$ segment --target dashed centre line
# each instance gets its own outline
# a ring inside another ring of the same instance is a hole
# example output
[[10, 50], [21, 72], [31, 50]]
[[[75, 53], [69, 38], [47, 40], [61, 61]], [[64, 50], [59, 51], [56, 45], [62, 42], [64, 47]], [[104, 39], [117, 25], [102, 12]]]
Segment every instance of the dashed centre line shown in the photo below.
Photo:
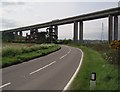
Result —
[[71, 51], [70, 47], [69, 49], [70, 49], [68, 53], [68, 55]]
[[38, 69], [28, 74], [30, 74], [31, 75], [44, 69], [48, 67], [49, 66], [50, 66], [55, 63], [57, 62], [55, 61], [53, 61], [53, 62], [49, 64], [44, 66], [44, 67]]
[[[44, 66], [44, 67], [38, 69], [28, 74], [30, 74], [31, 75], [44, 69], [48, 67], [49, 66], [50, 66], [55, 63], [57, 62], [55, 61], [53, 61], [53, 62], [49, 64]], [[68, 55], [71, 51], [71, 49], [69, 47], [69, 52], [61, 57], [59, 58], [61, 59]]]
[[68, 54], [66, 54], [59, 58], [61, 59], [68, 55], [71, 51], [70, 47], [69, 50], [70, 51], [66, 53]]
[[59, 58], [61, 59], [65, 57], [66, 56], [68, 55], [66, 54], [61, 57]]
[[1, 88], [2, 88], [11, 84], [12, 83], [7, 83], [1, 86], [0, 87]]
[[[55, 63], [57, 62], [55, 61], [53, 61], [53, 62], [49, 64], [44, 66], [44, 67], [38, 69], [28, 74], [30, 74], [31, 75], [44, 69], [48, 67], [49, 66], [50, 66]], [[71, 51], [71, 49], [69, 47], [69, 52], [61, 57], [59, 58], [61, 59], [68, 55]]]

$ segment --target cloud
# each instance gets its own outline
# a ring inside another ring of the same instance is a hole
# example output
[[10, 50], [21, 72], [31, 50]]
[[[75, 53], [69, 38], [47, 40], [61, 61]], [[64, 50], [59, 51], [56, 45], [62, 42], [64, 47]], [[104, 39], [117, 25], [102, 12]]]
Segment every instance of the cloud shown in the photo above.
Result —
[[4, 6], [17, 5], [24, 5], [26, 3], [22, 2], [2, 2], [2, 6], [4, 7]]
[[16, 27], [17, 25], [18, 24], [14, 21], [9, 19], [2, 19], [1, 26], [2, 24], [2, 29], [6, 29]]

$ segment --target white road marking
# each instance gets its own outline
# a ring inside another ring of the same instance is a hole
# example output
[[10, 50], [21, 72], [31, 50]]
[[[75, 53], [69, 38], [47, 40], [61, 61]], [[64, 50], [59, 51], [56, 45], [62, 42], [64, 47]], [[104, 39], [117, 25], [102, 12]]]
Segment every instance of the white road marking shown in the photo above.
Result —
[[71, 51], [70, 47], [69, 49], [70, 49], [68, 53], [68, 55]]
[[50, 66], [55, 63], [57, 62], [55, 61], [53, 61], [53, 62], [49, 64], [44, 66], [44, 67], [38, 69], [28, 74], [30, 74], [31, 75], [44, 69], [48, 67], [49, 66]]
[[[30, 74], [31, 75], [42, 70], [55, 63], [57, 62], [55, 61], [53, 61], [53, 62], [45, 66], [34, 71], [28, 74]], [[69, 52], [66, 53], [68, 54], [66, 54], [59, 58], [61, 59], [68, 55], [71, 51], [72, 50], [68, 47], [67, 46], [65, 47], [69, 48]]]
[[68, 55], [66, 54], [61, 57], [59, 58], [61, 59], [65, 57], [66, 56]]
[[68, 54], [66, 54], [59, 58], [61, 59], [68, 55], [71, 51], [71, 49], [69, 47], [65, 46], [70, 49], [69, 50], [67, 53]]
[[76, 48], [79, 50], [80, 50], [81, 54], [82, 52], [82, 57], [81, 57], [79, 65], [75, 72], [67, 84], [64, 88], [62, 92], [66, 92], [66, 91], [70, 86], [70, 85], [73, 81], [79, 71], [82, 64], [83, 59], [83, 55], [84, 55], [83, 51], [80, 49]]
[[12, 83], [7, 83], [1, 86], [0, 87], [1, 88], [2, 88], [11, 84]]

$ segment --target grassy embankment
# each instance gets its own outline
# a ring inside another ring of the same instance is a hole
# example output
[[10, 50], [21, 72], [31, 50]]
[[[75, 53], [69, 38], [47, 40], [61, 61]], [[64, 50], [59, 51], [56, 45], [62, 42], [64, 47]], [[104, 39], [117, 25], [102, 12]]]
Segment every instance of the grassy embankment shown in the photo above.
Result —
[[[93, 45], [84, 46], [72, 45], [72, 46], [82, 49], [83, 53], [84, 51], [84, 56], [82, 65], [78, 74], [72, 84], [70, 88], [72, 90], [90, 90], [90, 77], [91, 72], [96, 72], [97, 75], [96, 86], [95, 90], [117, 90], [118, 88], [118, 68], [115, 62], [115, 64], [111, 63], [111, 61], [115, 59], [109, 56], [106, 55], [110, 55], [111, 51], [108, 46], [98, 45], [93, 46]], [[107, 61], [111, 60], [110, 61], [110, 62]]]
[[2, 67], [6, 67], [12, 65], [24, 62], [25, 61], [27, 61], [31, 59], [46, 55], [59, 49], [60, 49], [60, 46], [59, 45], [51, 44], [40, 44], [42, 45], [38, 44], [27, 44], [11, 43], [6, 43], [8, 44], [4, 43], [6, 44], [3, 43], [2, 54]]

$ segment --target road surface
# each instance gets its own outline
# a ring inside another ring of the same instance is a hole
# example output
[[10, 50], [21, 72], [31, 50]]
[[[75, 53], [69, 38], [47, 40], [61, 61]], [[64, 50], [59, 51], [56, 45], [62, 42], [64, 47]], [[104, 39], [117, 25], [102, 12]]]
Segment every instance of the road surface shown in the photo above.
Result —
[[70, 80], [76, 71], [80, 63], [81, 58], [82, 54], [82, 52], [78, 49], [72, 47], [66, 46], [61, 46], [61, 48], [60, 50], [50, 54], [49, 55], [34, 59], [27, 62], [21, 63], [22, 64], [15, 65], [2, 69], [2, 84], [0, 87], [3, 90], [63, 90]]

